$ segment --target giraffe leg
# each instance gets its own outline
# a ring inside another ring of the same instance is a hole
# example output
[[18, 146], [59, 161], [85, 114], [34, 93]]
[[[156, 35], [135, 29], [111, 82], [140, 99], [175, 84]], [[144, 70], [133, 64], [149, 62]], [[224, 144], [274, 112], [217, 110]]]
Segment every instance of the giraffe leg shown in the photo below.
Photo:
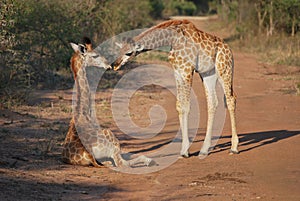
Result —
[[179, 118], [182, 135], [182, 147], [180, 153], [180, 155], [186, 158], [189, 157], [188, 149], [189, 149], [190, 144], [188, 136], [188, 116], [189, 112], [186, 110], [186, 107], [189, 107], [189, 105], [185, 103], [178, 101], [176, 105], [178, 113], [179, 113]]
[[192, 79], [193, 71], [192, 71], [187, 75], [183, 76], [179, 71], [175, 70], [175, 77], [177, 88], [177, 97], [176, 108], [178, 112], [180, 124], [182, 135], [182, 146], [180, 154], [184, 157], [189, 157], [188, 149], [189, 149], [190, 144], [188, 134], [188, 117], [190, 109], [190, 92], [192, 83]]
[[110, 129], [104, 129], [103, 132], [106, 138], [109, 143], [112, 150], [112, 158], [114, 162], [116, 167], [129, 167], [138, 164], [143, 164], [147, 166], [151, 166], [155, 164], [155, 162], [151, 159], [143, 155], [142, 155], [130, 160], [126, 160], [122, 157], [121, 153], [121, 149], [120, 144], [118, 140], [115, 136]]
[[208, 155], [210, 146], [211, 146], [211, 141], [213, 129], [214, 120], [217, 106], [218, 105], [218, 101], [216, 93], [216, 84], [217, 78], [216, 74], [208, 76], [204, 77], [203, 78], [203, 82], [206, 94], [207, 104], [208, 116], [207, 123], [207, 127], [206, 134], [203, 145], [199, 153], [199, 155]]
[[232, 87], [224, 83], [224, 88], [226, 100], [227, 107], [229, 112], [231, 123], [232, 133], [231, 144], [231, 148], [230, 153], [234, 154], [238, 154], [239, 153], [238, 149], [238, 145], [239, 141], [236, 128], [236, 113], [235, 115], [236, 101], [235, 96], [234, 96], [232, 91]]
[[223, 88], [226, 100], [227, 109], [228, 109], [230, 117], [231, 123], [232, 134], [231, 143], [231, 148], [230, 153], [233, 154], [237, 154], [239, 153], [238, 148], [239, 139], [238, 138], [236, 126], [236, 115], [235, 111], [236, 107], [236, 101], [233, 90], [233, 59], [227, 61], [227, 62], [223, 63], [219, 62], [219, 61], [218, 57], [222, 57], [220, 54], [217, 58], [216, 62], [216, 66], [219, 76], [219, 80]]
[[122, 156], [120, 150], [116, 150], [112, 158], [113, 158], [116, 167], [131, 167], [138, 164], [142, 164], [146, 166], [152, 166], [156, 164], [154, 160], [143, 155], [141, 155], [135, 158], [129, 160], [125, 160]]
[[129, 166], [137, 165], [138, 164], [142, 164], [148, 166], [152, 166], [156, 164], [155, 161], [154, 161], [151, 159], [143, 155], [141, 155], [133, 159], [127, 161]]

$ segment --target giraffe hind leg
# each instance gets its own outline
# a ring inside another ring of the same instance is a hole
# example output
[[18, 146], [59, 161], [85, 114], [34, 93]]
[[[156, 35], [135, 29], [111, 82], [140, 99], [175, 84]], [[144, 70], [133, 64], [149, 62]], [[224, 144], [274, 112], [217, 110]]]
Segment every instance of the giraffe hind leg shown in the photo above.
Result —
[[128, 159], [129, 166], [132, 166], [140, 164], [148, 166], [152, 166], [156, 165], [155, 161], [143, 155], [141, 155], [133, 159], [129, 160]]
[[235, 109], [236, 101], [234, 96], [226, 96], [228, 107], [227, 105], [228, 109], [230, 115], [232, 131], [231, 148], [230, 152], [233, 154], [237, 154], [239, 153], [238, 149], [238, 145], [239, 141], [236, 129], [236, 118]]
[[237, 154], [239, 153], [238, 148], [239, 139], [238, 138], [236, 126], [236, 111], [235, 113], [236, 107], [236, 99], [233, 90], [233, 60], [223, 63], [219, 63], [217, 59], [216, 65], [217, 69], [222, 69], [223, 73], [219, 73], [219, 80], [223, 88], [225, 96], [225, 103], [229, 113], [230, 117], [232, 133], [230, 154]]
[[208, 114], [207, 125], [206, 133], [203, 145], [199, 153], [199, 156], [204, 156], [209, 154], [209, 150], [211, 146], [211, 141], [213, 129], [214, 122], [216, 110], [217, 109], [218, 101], [216, 93], [216, 84], [217, 78], [216, 74], [214, 74], [209, 76], [203, 77], [203, 82], [205, 90], [207, 102], [207, 110]]
[[113, 154], [112, 158], [114, 162], [116, 167], [128, 167], [133, 166], [137, 164], [142, 164], [148, 166], [149, 166], [156, 163], [151, 159], [143, 155], [139, 156], [136, 158], [130, 160], [126, 160], [122, 157], [121, 152], [120, 144], [118, 140], [114, 135], [111, 130], [107, 129], [103, 130], [103, 132], [104, 136], [105, 135], [108, 140], [108, 141], [112, 143], [113, 150]]

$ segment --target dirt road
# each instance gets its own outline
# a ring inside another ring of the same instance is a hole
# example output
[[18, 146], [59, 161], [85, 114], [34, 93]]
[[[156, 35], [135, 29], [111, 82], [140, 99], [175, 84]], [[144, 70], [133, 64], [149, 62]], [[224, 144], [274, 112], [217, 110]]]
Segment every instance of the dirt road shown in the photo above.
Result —
[[[230, 121], [226, 119], [223, 134], [216, 147], [207, 158], [200, 160], [197, 156], [203, 141], [206, 119], [206, 105], [201, 84], [199, 77], [195, 76], [193, 85], [198, 97], [201, 114], [201, 121], [197, 136], [190, 149], [191, 157], [186, 159], [180, 159], [170, 166], [158, 172], [136, 175], [120, 173], [107, 168], [80, 167], [63, 164], [60, 160], [61, 145], [66, 132], [71, 113], [71, 90], [63, 91], [37, 91], [35, 97], [39, 99], [31, 106], [24, 106], [8, 110], [0, 109], [0, 200], [214, 200], [300, 200], [300, 97], [297, 93], [295, 84], [300, 75], [300, 67], [292, 67], [266, 64], [260, 63], [255, 55], [246, 54], [233, 50], [235, 59], [235, 75], [234, 86], [237, 96], [237, 124], [240, 142], [240, 155], [229, 155], [228, 151], [230, 147]], [[102, 108], [99, 117], [100, 121], [111, 128], [120, 139], [124, 150], [131, 151], [136, 150], [144, 154], [164, 147], [178, 129], [179, 125], [175, 108], [175, 98], [172, 94], [162, 90], [150, 91], [141, 91], [139, 95], [133, 98], [131, 104], [133, 114], [132, 118], [136, 120], [137, 124], [147, 124], [149, 120], [144, 111], [157, 101], [167, 110], [168, 120], [164, 129], [154, 140], [138, 141], [142, 144], [127, 140], [110, 117], [110, 103], [111, 89], [97, 94], [97, 105]]]

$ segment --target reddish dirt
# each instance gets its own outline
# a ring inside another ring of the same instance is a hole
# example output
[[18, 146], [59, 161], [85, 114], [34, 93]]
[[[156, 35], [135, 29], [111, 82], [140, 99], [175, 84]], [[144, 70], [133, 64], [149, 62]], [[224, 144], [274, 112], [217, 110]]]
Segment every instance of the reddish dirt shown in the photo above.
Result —
[[[201, 161], [196, 155], [199, 151], [204, 138], [206, 118], [206, 105], [200, 78], [195, 76], [193, 85], [198, 97], [201, 114], [201, 121], [196, 138], [190, 149], [191, 157], [186, 159], [180, 159], [170, 166], [160, 171], [154, 173], [134, 175], [117, 172], [108, 168], [81, 167], [64, 164], [60, 161], [61, 146], [68, 127], [68, 123], [71, 117], [71, 90], [61, 91], [38, 91], [33, 93], [31, 105], [0, 110], [0, 138], [1, 142], [0, 151], [0, 200], [214, 200], [300, 200], [300, 99], [295, 86], [299, 81], [300, 71], [299, 67], [268, 65], [259, 62], [256, 56], [233, 51], [235, 58], [235, 75], [234, 86], [237, 97], [237, 125], [240, 142], [240, 155], [229, 155], [228, 151], [230, 147], [230, 122], [227, 117], [222, 136], [217, 145], [210, 155]], [[141, 90], [138, 95], [133, 97], [130, 104], [133, 119], [137, 124], [144, 125], [149, 124], [149, 120], [145, 112], [152, 104], [159, 103], [166, 109], [168, 120], [164, 129], [155, 139], [137, 141], [126, 138], [117, 127], [111, 116], [110, 105], [111, 90], [99, 92], [96, 99], [99, 121], [106, 127], [110, 127], [121, 141], [123, 150], [128, 151], [135, 151], [145, 154], [165, 146], [179, 128], [177, 113], [175, 109], [175, 98], [171, 93], [159, 88], [153, 90]]]

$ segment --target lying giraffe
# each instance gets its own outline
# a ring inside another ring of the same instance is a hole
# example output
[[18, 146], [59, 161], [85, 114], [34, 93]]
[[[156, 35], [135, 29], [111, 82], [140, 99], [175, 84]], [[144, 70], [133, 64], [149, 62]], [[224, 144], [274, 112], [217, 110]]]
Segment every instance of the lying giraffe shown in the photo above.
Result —
[[[64, 141], [62, 155], [62, 160], [66, 163], [76, 165], [89, 166], [91, 165], [95, 167], [104, 167], [103, 165], [98, 163], [92, 154], [89, 153], [86, 149], [81, 142], [76, 129], [75, 124], [74, 115], [70, 121], [68, 131]], [[71, 61], [71, 69], [73, 73], [74, 81], [77, 77], [77, 73], [81, 67], [82, 61], [81, 62], [82, 59], [80, 51], [75, 51], [75, 52], [71, 58], [70, 63]], [[91, 42], [88, 38], [84, 38], [83, 43], [84, 41], [85, 47], [87, 51], [91, 52], [93, 51], [92, 47]]]
[[[71, 43], [73, 50], [74, 48], [75, 54], [71, 59], [72, 69], [74, 74], [77, 92], [77, 102], [75, 115], [71, 121], [69, 131], [65, 141], [63, 155], [64, 161], [72, 164], [87, 165], [91, 164], [99, 168], [97, 161], [104, 162], [112, 159], [116, 167], [127, 167], [142, 163], [147, 166], [153, 163], [153, 161], [143, 155], [131, 160], [124, 160], [121, 155], [120, 142], [109, 129], [102, 130], [93, 123], [92, 118], [91, 105], [92, 107], [89, 85], [87, 80], [85, 68], [88, 66], [94, 66], [104, 68], [106, 69], [111, 68], [107, 63], [105, 59], [92, 50], [88, 43], [86, 46]], [[78, 127], [80, 130], [80, 136], [78, 135], [77, 131]], [[75, 59], [74, 57], [79, 56]]]
[[198, 155], [208, 155], [211, 143], [213, 123], [218, 103], [216, 92], [216, 82], [219, 81], [223, 88], [226, 100], [227, 108], [230, 114], [232, 131], [231, 148], [231, 153], [238, 153], [238, 138], [236, 128], [236, 118], [235, 112], [236, 102], [233, 90], [233, 56], [229, 47], [222, 39], [199, 30], [190, 22], [186, 20], [171, 20], [159, 24], [149, 29], [137, 36], [133, 38], [131, 42], [121, 46], [120, 55], [114, 63], [114, 70], [118, 70], [121, 66], [140, 53], [162, 47], [167, 46], [171, 47], [168, 58], [174, 70], [177, 89], [177, 99], [176, 108], [179, 114], [180, 125], [182, 133], [182, 146], [180, 154], [184, 157], [189, 157], [188, 148], [189, 148], [188, 129], [188, 116], [190, 109], [190, 94], [194, 72], [198, 73], [203, 81], [206, 94], [208, 109], [208, 116], [206, 136], [202, 147]]

